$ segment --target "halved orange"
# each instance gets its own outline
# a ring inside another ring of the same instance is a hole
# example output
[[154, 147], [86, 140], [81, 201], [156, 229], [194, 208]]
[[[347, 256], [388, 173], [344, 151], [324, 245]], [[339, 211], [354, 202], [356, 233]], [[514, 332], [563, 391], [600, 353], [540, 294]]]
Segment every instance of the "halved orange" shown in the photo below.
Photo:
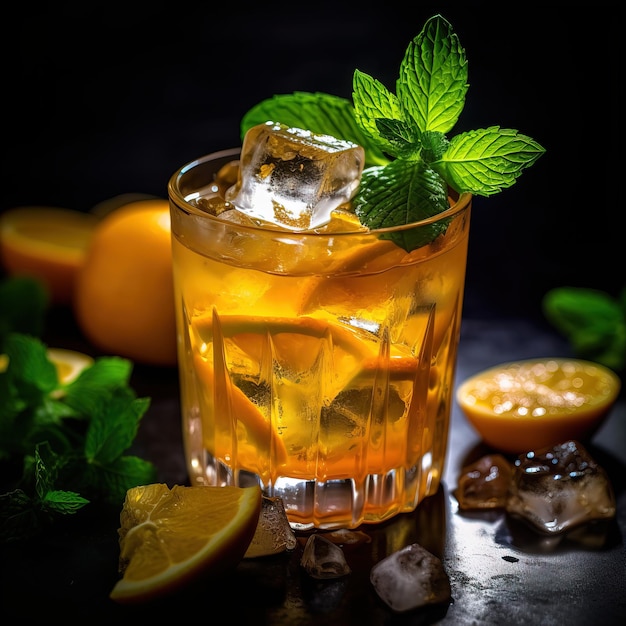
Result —
[[49, 291], [52, 302], [58, 304], [70, 304], [73, 295], [77, 273], [83, 263], [89, 243], [98, 220], [96, 216], [69, 209], [43, 206], [24, 206], [11, 209], [0, 215], [0, 258], [3, 266], [9, 276], [30, 276], [40, 280]]
[[243, 557], [255, 533], [261, 510], [262, 495], [259, 487], [173, 486], [170, 490], [166, 484], [157, 483], [128, 489], [120, 516], [119, 540], [120, 550], [120, 570], [124, 576], [114, 585], [110, 598], [119, 603], [139, 603], [178, 591], [199, 577], [218, 574], [235, 566]]
[[621, 385], [620, 379], [614, 372], [599, 364], [582, 360], [559, 358], [541, 358], [506, 363], [487, 369], [465, 380], [458, 388], [456, 395], [459, 406], [486, 443], [501, 451], [517, 454], [560, 443], [568, 439], [584, 440], [593, 434], [617, 398]]

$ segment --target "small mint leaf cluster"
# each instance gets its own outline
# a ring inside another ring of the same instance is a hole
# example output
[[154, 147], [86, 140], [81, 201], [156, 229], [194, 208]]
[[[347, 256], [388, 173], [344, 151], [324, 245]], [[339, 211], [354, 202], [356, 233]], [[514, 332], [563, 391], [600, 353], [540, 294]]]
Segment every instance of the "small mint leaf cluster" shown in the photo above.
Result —
[[[0, 373], [0, 467], [4, 479], [0, 491], [0, 543], [33, 537], [62, 516], [74, 514], [92, 502], [117, 507], [130, 487], [155, 481], [156, 469], [152, 463], [128, 453], [137, 433], [140, 421], [150, 405], [150, 398], [138, 398], [129, 383], [133, 365], [130, 361], [116, 357], [99, 357], [73, 381], [60, 382], [56, 367], [48, 358], [46, 345], [38, 338], [15, 331], [0, 335], [0, 353], [7, 356], [7, 366]], [[0, 293], [25, 293], [24, 289], [5, 289], [2, 282]], [[0, 325], [10, 328], [12, 322], [0, 315]], [[6, 279], [10, 282], [22, 279]]]
[[[539, 143], [515, 130], [493, 126], [448, 137], [463, 110], [468, 89], [468, 65], [465, 53], [449, 22], [438, 14], [427, 21], [422, 30], [409, 45], [402, 60], [394, 94], [376, 79], [356, 69], [353, 78], [353, 102], [325, 94], [300, 92], [273, 97], [258, 104], [245, 115], [241, 123], [242, 136], [254, 125], [272, 121], [355, 142], [365, 148], [366, 162], [359, 190], [354, 200], [355, 212], [363, 224], [371, 229], [404, 225], [427, 218], [448, 208], [448, 188], [481, 196], [490, 196], [512, 186], [524, 169], [531, 165], [546, 151]], [[430, 242], [445, 229], [445, 225], [429, 226], [409, 236], [408, 231], [389, 237], [408, 251]]]

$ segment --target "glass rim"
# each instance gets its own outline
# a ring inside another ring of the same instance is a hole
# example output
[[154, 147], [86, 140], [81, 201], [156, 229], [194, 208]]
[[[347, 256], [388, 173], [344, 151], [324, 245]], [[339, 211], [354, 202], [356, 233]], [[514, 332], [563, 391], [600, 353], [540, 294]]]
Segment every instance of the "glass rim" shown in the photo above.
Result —
[[[429, 225], [448, 218], [452, 218], [469, 208], [473, 195], [469, 192], [458, 192], [451, 190], [454, 203], [446, 210], [419, 221], [397, 226], [363, 230], [364, 229], [345, 230], [334, 232], [326, 232], [313, 229], [298, 231], [287, 230], [271, 225], [249, 225], [237, 224], [239, 228], [258, 231], [286, 233], [303, 236], [328, 236], [339, 237], [347, 235], [392, 233]], [[174, 202], [178, 208], [188, 214], [200, 217], [209, 221], [213, 221], [223, 224], [226, 223], [217, 217], [200, 209], [185, 199], [179, 188], [179, 182], [184, 175], [193, 169], [215, 160], [228, 158], [235, 159], [240, 155], [241, 147], [211, 152], [185, 164], [174, 172], [168, 182], [168, 194], [169, 200]]]

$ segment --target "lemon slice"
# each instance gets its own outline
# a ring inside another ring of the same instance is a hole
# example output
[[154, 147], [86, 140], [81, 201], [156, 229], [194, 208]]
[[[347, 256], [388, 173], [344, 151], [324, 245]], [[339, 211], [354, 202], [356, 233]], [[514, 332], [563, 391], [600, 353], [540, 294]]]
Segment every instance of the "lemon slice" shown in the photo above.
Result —
[[68, 209], [42, 206], [32, 207], [25, 206], [7, 210], [0, 218], [0, 257], [3, 266], [9, 275], [24, 275], [39, 279], [48, 289], [53, 302], [59, 304], [67, 304], [71, 301], [77, 274], [84, 261], [86, 253], [93, 231], [98, 220], [94, 215]]
[[180, 590], [201, 575], [214, 575], [235, 566], [243, 557], [254, 535], [260, 515], [262, 497], [259, 487], [240, 488], [236, 487], [175, 486], [170, 490], [166, 485], [157, 483], [128, 489], [120, 516], [119, 540], [120, 550], [120, 570], [124, 576], [114, 585], [110, 598], [119, 603], [139, 603]]
[[457, 390], [457, 401], [469, 421], [480, 434], [485, 442], [497, 449], [512, 453], [521, 453], [556, 444], [569, 439], [584, 440], [593, 434], [617, 398], [621, 385], [620, 380], [616, 374], [602, 365], [582, 360], [547, 358], [505, 363], [481, 372], [463, 382]]

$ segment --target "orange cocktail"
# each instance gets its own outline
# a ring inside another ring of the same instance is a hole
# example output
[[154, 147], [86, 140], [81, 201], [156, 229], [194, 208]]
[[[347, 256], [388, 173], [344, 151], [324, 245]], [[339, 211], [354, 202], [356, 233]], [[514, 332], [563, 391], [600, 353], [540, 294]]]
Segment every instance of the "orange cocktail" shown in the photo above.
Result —
[[[209, 155], [181, 169], [170, 180], [174, 270], [182, 407], [187, 460], [192, 484], [260, 484], [267, 496], [281, 496], [291, 524], [297, 528], [337, 528], [377, 522], [414, 509], [422, 499], [438, 490], [444, 466], [463, 297], [471, 201], [470, 193], [450, 200], [451, 208], [424, 223], [444, 222], [443, 233], [430, 243], [408, 253], [377, 231], [367, 232], [350, 211], [336, 210], [330, 223], [312, 232], [286, 231], [209, 213], [218, 185], [213, 184], [218, 171], [238, 155], [231, 151]], [[403, 228], [424, 228], [420, 222]]]

